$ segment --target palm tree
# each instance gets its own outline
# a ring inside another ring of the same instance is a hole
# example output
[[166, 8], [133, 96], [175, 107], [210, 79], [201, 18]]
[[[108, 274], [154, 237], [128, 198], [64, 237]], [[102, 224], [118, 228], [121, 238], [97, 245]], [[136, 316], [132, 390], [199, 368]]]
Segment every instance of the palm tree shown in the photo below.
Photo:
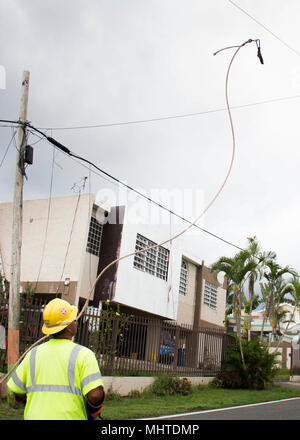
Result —
[[[269, 320], [272, 327], [272, 332], [274, 342], [276, 340], [277, 340], [281, 330], [280, 329], [280, 323], [284, 321], [287, 311], [282, 305], [283, 304], [276, 304], [273, 309], [271, 314], [270, 315]], [[270, 338], [268, 347], [269, 345], [269, 348], [272, 340], [271, 338]]]
[[[248, 313], [247, 326], [248, 341], [251, 339], [251, 326], [253, 305], [254, 295], [254, 285], [258, 278], [260, 278], [259, 263], [256, 257], [260, 250], [260, 247], [256, 238], [256, 235], [252, 238], [248, 238], [248, 246], [247, 250], [249, 254], [248, 260], [254, 262], [253, 267], [249, 275], [249, 281], [248, 285], [249, 293], [249, 303], [247, 309]], [[246, 310], [245, 311], [247, 314]]]
[[[296, 275], [291, 279], [289, 280], [289, 284], [292, 288], [287, 292], [291, 294], [291, 298], [285, 298], [285, 302], [286, 302], [293, 305], [294, 306], [292, 314], [290, 316], [289, 320], [283, 333], [281, 339], [283, 338], [288, 330], [289, 326], [292, 321], [294, 321], [294, 317], [296, 309], [300, 307], [300, 284], [299, 277], [300, 276]], [[278, 343], [277, 349], [280, 343], [280, 339]]]
[[225, 326], [226, 332], [228, 331], [229, 317], [229, 316], [233, 314], [233, 309], [234, 297], [232, 287], [233, 286], [229, 283], [231, 282], [227, 280], [226, 299], [225, 318], [224, 322]]
[[277, 314], [277, 318], [275, 323], [275, 327], [274, 338], [277, 339], [276, 324], [278, 328], [278, 334], [281, 332], [279, 327], [280, 321], [284, 322], [285, 315], [287, 314], [287, 310], [283, 306], [282, 304], [291, 301], [287, 297], [288, 294], [291, 294], [293, 296], [295, 289], [293, 284], [293, 280], [288, 280], [281, 278], [279, 278], [275, 286], [275, 301], [274, 299], [276, 309], [275, 310], [275, 317]]
[[249, 281], [248, 285], [249, 295], [249, 303], [247, 324], [248, 332], [248, 341], [251, 340], [251, 328], [252, 314], [254, 303], [255, 294], [254, 289], [255, 283], [262, 278], [264, 266], [265, 262], [276, 258], [276, 254], [272, 251], [268, 252], [262, 252], [261, 247], [258, 241], [256, 236], [247, 238], [248, 242], [247, 252], [249, 253], [248, 260], [253, 265], [249, 275]]
[[224, 272], [229, 285], [229, 291], [232, 295], [232, 307], [234, 316], [236, 323], [238, 340], [239, 340], [241, 356], [244, 367], [245, 367], [245, 363], [244, 358], [241, 340], [241, 320], [242, 298], [243, 289], [247, 274], [254, 268], [256, 262], [248, 261], [250, 255], [246, 250], [242, 250], [232, 258], [224, 257], [219, 258], [211, 267], [211, 270], [217, 273]]
[[[263, 285], [265, 297], [265, 307], [260, 337], [261, 341], [263, 337], [263, 332], [266, 318], [269, 317], [274, 323], [276, 301], [278, 305], [286, 293], [282, 284], [282, 279], [283, 275], [288, 274], [296, 275], [296, 273], [293, 269], [288, 266], [286, 266], [283, 268], [277, 263], [273, 260], [265, 261], [266, 271], [264, 272], [264, 276], [268, 282]], [[283, 291], [280, 294], [280, 289]]]
[[251, 299], [246, 297], [246, 295], [243, 296], [243, 303], [245, 315], [247, 316], [244, 323], [244, 337], [248, 337], [247, 338], [249, 342], [251, 339], [251, 332], [252, 312], [251, 308], [256, 309], [261, 303], [261, 299], [259, 295], [256, 294], [255, 293]]

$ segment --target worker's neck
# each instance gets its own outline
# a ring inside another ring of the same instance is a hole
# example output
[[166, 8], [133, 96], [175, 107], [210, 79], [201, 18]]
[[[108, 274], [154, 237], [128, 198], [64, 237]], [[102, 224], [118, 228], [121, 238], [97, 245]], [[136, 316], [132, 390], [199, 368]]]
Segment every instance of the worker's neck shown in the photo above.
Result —
[[54, 339], [58, 339], [56, 340], [60, 339], [63, 339], [72, 340], [73, 336], [66, 335], [62, 335], [62, 336], [55, 337]]

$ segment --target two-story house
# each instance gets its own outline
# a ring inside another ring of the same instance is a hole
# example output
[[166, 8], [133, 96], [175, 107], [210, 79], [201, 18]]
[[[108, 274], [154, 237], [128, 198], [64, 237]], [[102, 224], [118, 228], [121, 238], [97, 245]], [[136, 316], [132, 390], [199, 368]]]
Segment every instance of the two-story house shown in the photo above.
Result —
[[[148, 251], [127, 257], [116, 263], [105, 271], [94, 288], [93, 283], [100, 272], [111, 262], [121, 257], [163, 242], [167, 240], [164, 229], [158, 225], [148, 224], [131, 224], [126, 221], [126, 207], [120, 206], [107, 209], [98, 205], [93, 194], [81, 194], [64, 197], [24, 201], [21, 264], [21, 285], [23, 289], [28, 281], [35, 290], [37, 296], [51, 298], [58, 296], [82, 307], [91, 289], [90, 305], [98, 307], [100, 302], [110, 300], [112, 304], [119, 304], [124, 311], [175, 321], [197, 327], [224, 328], [226, 286], [220, 284], [215, 276], [204, 264], [184, 251], [184, 237], [164, 244]], [[0, 203], [0, 247], [5, 277], [10, 281], [10, 266], [12, 215], [12, 203]]]

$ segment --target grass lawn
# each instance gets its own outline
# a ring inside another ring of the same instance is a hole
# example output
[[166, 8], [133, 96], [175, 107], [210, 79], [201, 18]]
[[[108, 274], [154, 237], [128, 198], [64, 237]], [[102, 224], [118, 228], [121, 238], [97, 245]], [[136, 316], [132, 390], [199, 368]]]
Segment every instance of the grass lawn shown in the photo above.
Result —
[[[267, 389], [259, 391], [251, 390], [236, 390], [214, 389], [209, 386], [193, 387], [191, 392], [188, 396], [176, 395], [164, 397], [158, 397], [149, 392], [142, 393], [133, 397], [112, 397], [107, 399], [102, 412], [103, 419], [108, 420], [120, 420], [144, 418], [148, 418], [178, 413], [189, 412], [255, 403], [277, 400], [295, 397], [300, 397], [300, 389], [285, 388], [275, 385]], [[10, 407], [5, 400], [1, 400], [0, 405], [0, 420], [23, 420], [23, 407], [19, 406], [15, 408]]]

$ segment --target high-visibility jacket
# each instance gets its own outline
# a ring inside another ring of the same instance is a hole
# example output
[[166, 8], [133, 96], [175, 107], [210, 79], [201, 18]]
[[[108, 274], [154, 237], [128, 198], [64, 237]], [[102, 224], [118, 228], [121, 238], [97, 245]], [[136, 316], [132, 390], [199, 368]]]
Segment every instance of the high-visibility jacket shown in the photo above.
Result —
[[89, 391], [99, 386], [104, 386], [97, 360], [93, 352], [89, 349], [66, 339], [50, 339], [50, 340], [32, 349], [17, 368], [7, 383], [9, 389], [18, 394], [27, 394], [27, 400], [24, 413], [24, 419], [31, 420], [87, 420], [85, 397]]

